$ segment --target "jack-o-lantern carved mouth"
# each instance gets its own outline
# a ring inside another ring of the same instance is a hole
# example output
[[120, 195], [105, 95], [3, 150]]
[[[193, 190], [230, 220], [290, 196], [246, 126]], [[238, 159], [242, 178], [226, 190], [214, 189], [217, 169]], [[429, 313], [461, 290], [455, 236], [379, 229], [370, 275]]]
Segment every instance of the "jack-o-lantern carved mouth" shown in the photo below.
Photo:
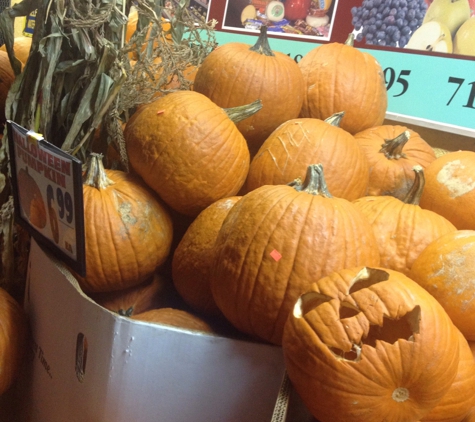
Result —
[[[378, 342], [394, 344], [400, 340], [415, 342], [415, 334], [419, 333], [421, 316], [421, 307], [417, 304], [405, 302], [395, 309], [385, 306], [382, 286], [372, 289], [370, 288], [387, 280], [389, 275], [383, 270], [365, 268], [352, 282], [346, 293], [338, 292], [338, 297], [334, 297], [315, 291], [308, 292], [300, 297], [294, 308], [294, 317], [299, 318], [304, 317], [320, 339], [336, 358], [356, 362], [360, 360], [364, 346], [376, 348]], [[389, 285], [385, 287], [387, 293]]]

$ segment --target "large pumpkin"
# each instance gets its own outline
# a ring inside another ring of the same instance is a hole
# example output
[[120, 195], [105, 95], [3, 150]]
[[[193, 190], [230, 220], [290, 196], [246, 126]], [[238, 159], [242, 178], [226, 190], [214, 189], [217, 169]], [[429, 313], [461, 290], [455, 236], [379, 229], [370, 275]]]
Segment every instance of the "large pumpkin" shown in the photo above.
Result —
[[211, 272], [211, 290], [216, 303], [226, 318], [240, 331], [277, 345], [281, 343], [284, 324], [295, 301], [308, 284], [328, 273], [348, 266], [365, 265], [364, 263], [379, 263], [379, 255], [372, 230], [362, 214], [347, 200], [331, 196], [326, 187], [321, 165], [310, 165], [304, 182], [297, 182], [292, 185], [266, 185], [249, 192], [230, 210], [217, 237], [214, 266]]
[[5, 110], [6, 101], [8, 93], [13, 82], [15, 78], [15, 75], [10, 63], [8, 55], [6, 51], [0, 51], [0, 129], [6, 121]]
[[146, 187], [140, 179], [119, 170], [104, 170], [100, 155], [91, 154], [88, 160], [86, 173], [84, 177], [83, 192], [85, 215], [86, 277], [80, 279], [81, 288], [89, 292], [114, 291], [140, 284], [153, 274], [158, 266], [164, 262], [169, 253], [173, 235], [172, 223], [169, 214], [153, 192]]
[[187, 304], [195, 310], [206, 315], [222, 315], [215, 303], [211, 291], [209, 277], [214, 258], [214, 247], [217, 236], [224, 220], [232, 207], [241, 199], [240, 195], [221, 199], [212, 204], [200, 213], [188, 228], [174, 252], [172, 264], [172, 277], [174, 285], [181, 296]]
[[454, 322], [468, 340], [475, 340], [475, 230], [461, 230], [453, 231], [433, 240], [420, 254], [414, 262], [410, 273], [410, 277], [431, 293], [441, 304]]
[[262, 109], [252, 117], [237, 124], [238, 128], [247, 140], [252, 157], [269, 135], [283, 122], [298, 117], [302, 104], [304, 92], [304, 86], [302, 74], [296, 62], [283, 53], [271, 50], [267, 39], [266, 26], [262, 26], [258, 42], [253, 46], [237, 42], [224, 44], [209, 54], [198, 69], [195, 79], [193, 89], [205, 95], [218, 105], [227, 108], [244, 105], [260, 99], [263, 105]]
[[419, 164], [424, 170], [436, 157], [433, 148], [416, 132], [404, 126], [396, 125], [383, 125], [370, 128], [356, 134], [355, 138], [358, 144], [364, 152], [369, 162], [370, 175], [367, 196], [390, 195], [403, 200], [414, 183], [415, 175], [413, 167]]
[[27, 321], [26, 316], [17, 301], [4, 289], [0, 288], [0, 395], [6, 392], [10, 387], [17, 377], [24, 358], [27, 345]]
[[399, 272], [377, 268], [358, 267], [341, 270], [319, 280], [310, 287], [299, 297], [285, 326], [283, 341], [283, 348], [288, 376], [307, 407], [320, 422], [367, 422], [371, 421], [402, 422], [417, 421], [435, 407], [448, 391], [456, 377], [459, 363], [459, 342], [458, 333], [447, 314], [436, 300], [416, 283]]
[[129, 160], [132, 167], [159, 196], [174, 209], [185, 215], [196, 216], [208, 206], [219, 199], [235, 195], [243, 185], [249, 169], [250, 161], [249, 151], [244, 138], [226, 112], [202, 94], [192, 91], [179, 91], [168, 94], [143, 107], [131, 117], [126, 126], [124, 133]]
[[426, 247], [434, 240], [447, 233], [456, 231], [455, 226], [445, 218], [431, 211], [419, 207], [419, 199], [424, 187], [423, 168], [415, 165], [414, 169], [416, 176], [413, 186], [403, 201], [391, 196], [368, 196], [357, 199], [353, 203], [365, 216], [371, 225], [378, 243], [381, 260], [381, 266], [409, 275], [410, 270], [415, 260]]
[[249, 173], [245, 185], [245, 191], [248, 192], [260, 186], [268, 184], [284, 184], [298, 177], [304, 178], [307, 166], [316, 162], [321, 163], [325, 170], [325, 179], [332, 195], [350, 200], [356, 199], [366, 194], [369, 178], [369, 168], [367, 159], [352, 135], [338, 126], [344, 113], [337, 113], [324, 121], [319, 119], [308, 118], [292, 119], [282, 124], [268, 137], [251, 162]]
[[[13, 48], [14, 52], [16, 58], [21, 61], [24, 66], [28, 59], [30, 53], [32, 42], [32, 37], [26, 36], [19, 36], [14, 38], [13, 44]], [[5, 43], [0, 47], [0, 51], [7, 51]]]
[[353, 38], [351, 34], [346, 43], [330, 43], [316, 47], [310, 51], [300, 60], [299, 65], [305, 81], [305, 93], [300, 117], [311, 117], [321, 119], [325, 119], [337, 112], [344, 111], [345, 115], [340, 126], [354, 135], [370, 127], [381, 125], [384, 120], [387, 107], [387, 94], [383, 72], [379, 62], [371, 55], [359, 50], [353, 46]]
[[426, 178], [426, 184], [420, 202], [421, 207], [431, 210], [445, 217], [455, 225], [460, 230], [464, 229], [475, 230], [475, 214], [473, 211], [475, 208], [475, 179], [473, 173], [475, 166], [475, 152], [471, 151], [456, 151], [440, 156], [426, 168], [425, 172]]

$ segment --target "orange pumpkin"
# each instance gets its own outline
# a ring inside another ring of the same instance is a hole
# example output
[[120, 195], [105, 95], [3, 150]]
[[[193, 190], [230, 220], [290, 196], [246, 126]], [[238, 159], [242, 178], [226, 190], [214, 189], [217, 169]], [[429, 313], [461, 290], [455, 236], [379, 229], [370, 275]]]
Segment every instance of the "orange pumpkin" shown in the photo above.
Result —
[[372, 230], [362, 214], [347, 200], [331, 196], [326, 187], [321, 165], [310, 165], [304, 182], [297, 181], [291, 185], [267, 185], [256, 189], [243, 196], [231, 209], [225, 219], [216, 241], [215, 261], [210, 276], [211, 290], [216, 303], [226, 318], [239, 330], [260, 339], [276, 344], [281, 343], [284, 324], [296, 299], [307, 285], [324, 275], [348, 266], [379, 264], [379, 255]]
[[214, 333], [213, 328], [203, 319], [187, 311], [173, 308], [161, 308], [157, 309], [154, 309], [132, 316], [131, 319], [163, 325], [167, 325], [183, 329], [206, 332], [207, 333]]
[[475, 308], [475, 230], [461, 230], [453, 231], [433, 240], [421, 253], [414, 262], [410, 274], [411, 278], [427, 290], [439, 301], [451, 318], [454, 323], [468, 340], [475, 340], [475, 328], [474, 324]]
[[369, 172], [368, 161], [352, 135], [339, 127], [343, 113], [337, 113], [325, 121], [311, 118], [291, 119], [279, 126], [266, 140], [252, 160], [244, 191], [248, 192], [266, 184], [284, 184], [299, 177], [303, 178], [308, 165], [316, 162], [321, 163], [325, 170], [325, 178], [329, 189], [332, 195], [350, 200], [356, 199], [366, 194], [369, 178]]
[[300, 60], [299, 65], [303, 75], [305, 84], [305, 93], [300, 117], [311, 117], [321, 119], [325, 119], [337, 112], [344, 111], [345, 115], [340, 126], [351, 133], [355, 134], [371, 127], [382, 125], [384, 120], [387, 107], [387, 94], [383, 72], [381, 66], [373, 56], [354, 47], [352, 34], [345, 43], [330, 43], [319, 46], [311, 50]]
[[364, 152], [368, 160], [370, 173], [367, 196], [390, 195], [403, 200], [414, 183], [415, 175], [413, 167], [419, 164], [424, 170], [436, 157], [433, 148], [416, 132], [404, 126], [396, 125], [383, 125], [370, 128], [356, 134], [355, 138], [358, 144]]
[[221, 199], [212, 204], [200, 213], [188, 228], [174, 252], [172, 264], [172, 277], [174, 285], [181, 296], [187, 304], [195, 310], [206, 315], [222, 315], [214, 300], [211, 291], [209, 279], [209, 275], [214, 256], [214, 245], [219, 231], [225, 218], [233, 206], [241, 199], [240, 195]]
[[169, 253], [173, 235], [173, 230], [170, 216], [162, 204], [140, 179], [119, 170], [104, 170], [101, 155], [91, 154], [88, 159], [86, 172], [84, 176], [83, 197], [85, 213], [86, 277], [79, 280], [82, 288], [88, 292], [99, 292], [119, 290], [142, 283], [154, 273], [157, 267], [165, 261]]
[[[14, 38], [13, 49], [14, 49], [15, 57], [20, 60], [23, 65], [25, 65], [28, 59], [30, 53], [32, 41], [32, 37], [24, 36], [19, 36]], [[0, 51], [6, 51], [6, 45], [4, 44], [0, 47]]]
[[17, 178], [20, 201], [22, 203], [23, 209], [27, 217], [31, 224], [40, 229], [44, 228], [46, 226], [47, 218], [45, 203], [40, 189], [34, 178], [28, 173], [28, 167], [19, 170]]
[[425, 187], [420, 202], [421, 207], [435, 212], [443, 216], [453, 223], [459, 230], [466, 229], [475, 230], [475, 214], [473, 211], [475, 208], [475, 180], [473, 176], [473, 168], [475, 168], [475, 152], [471, 151], [455, 151], [439, 157], [427, 167], [425, 171], [426, 181]]
[[227, 113], [205, 96], [193, 91], [177, 91], [164, 96], [143, 107], [133, 115], [127, 123], [124, 135], [130, 165], [143, 179], [170, 207], [185, 215], [195, 216], [218, 199], [235, 195], [243, 185], [248, 172], [250, 161], [249, 151], [245, 140]]
[[6, 121], [5, 110], [6, 101], [9, 90], [15, 79], [15, 75], [10, 63], [8, 55], [6, 51], [0, 51], [0, 129]]
[[421, 419], [421, 422], [450, 422], [461, 421], [463, 417], [467, 414], [475, 403], [475, 361], [473, 357], [471, 349], [465, 338], [459, 330], [457, 330], [459, 341], [459, 363], [456, 377], [447, 392], [433, 409]]
[[304, 86], [302, 74], [296, 62], [284, 53], [272, 51], [267, 38], [267, 26], [262, 26], [260, 35], [255, 45], [251, 46], [244, 43], [227, 43], [212, 51], [204, 60], [198, 70], [195, 79], [193, 89], [207, 96], [215, 103], [221, 107], [227, 108], [239, 106], [250, 103], [258, 99], [262, 101], [262, 109], [253, 116], [236, 124], [239, 130], [247, 140], [252, 157], [268, 136], [283, 122], [298, 117], [302, 104], [304, 92]]
[[313, 284], [298, 298], [285, 326], [282, 346], [288, 375], [294, 387], [312, 414], [321, 422], [417, 421], [435, 407], [449, 390], [456, 378], [459, 365], [459, 340], [458, 333], [447, 314], [436, 300], [416, 283], [399, 272], [378, 268], [357, 267], [345, 269], [331, 274]]
[[23, 361], [27, 344], [27, 330], [28, 328], [26, 316], [17, 301], [4, 289], [0, 288], [0, 395], [4, 394], [10, 387], [17, 377]]
[[432, 241], [445, 234], [456, 230], [455, 226], [449, 221], [436, 213], [422, 208], [418, 205], [420, 196], [424, 186], [423, 169], [419, 166], [414, 166], [416, 177], [413, 186], [403, 201], [391, 196], [369, 196], [357, 199], [352, 203], [365, 215], [373, 230], [378, 244], [381, 257], [381, 266], [398, 271], [408, 275], [414, 262], [420, 254]]

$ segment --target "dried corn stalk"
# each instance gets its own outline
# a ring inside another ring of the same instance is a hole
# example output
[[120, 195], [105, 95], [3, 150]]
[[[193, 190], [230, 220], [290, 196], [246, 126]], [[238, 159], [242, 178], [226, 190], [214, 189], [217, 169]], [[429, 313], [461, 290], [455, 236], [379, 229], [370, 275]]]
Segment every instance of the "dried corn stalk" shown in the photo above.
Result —
[[[6, 48], [17, 78], [9, 93], [6, 106], [6, 117], [25, 127], [40, 133], [50, 142], [84, 161], [92, 150], [105, 150], [110, 142], [114, 142], [121, 155], [122, 166], [127, 170], [127, 158], [123, 139], [122, 126], [139, 105], [153, 100], [154, 96], [173, 90], [190, 88], [183, 72], [190, 66], [198, 66], [216, 45], [213, 23], [196, 22], [188, 10], [189, 0], [172, 1], [173, 7], [165, 7], [165, 0], [24, 0], [0, 13], [0, 30], [5, 40]], [[8, 157], [5, 136], [0, 147], [0, 171], [5, 181], [0, 188], [1, 223], [0, 228], [1, 265], [0, 285], [5, 285], [11, 280], [18, 279], [18, 274], [11, 274], [18, 266], [11, 262], [24, 259], [25, 248], [21, 245], [16, 248], [14, 240], [19, 238], [12, 222], [11, 189], [8, 180]], [[15, 18], [27, 15], [36, 10], [36, 20], [30, 55], [23, 71], [13, 52], [13, 31]], [[131, 7], [135, 7], [139, 17], [136, 30], [129, 42], [124, 41]], [[173, 77], [176, 82], [173, 89], [167, 85]], [[93, 137], [99, 126], [102, 136]], [[169, 21], [165, 31], [163, 16]]]

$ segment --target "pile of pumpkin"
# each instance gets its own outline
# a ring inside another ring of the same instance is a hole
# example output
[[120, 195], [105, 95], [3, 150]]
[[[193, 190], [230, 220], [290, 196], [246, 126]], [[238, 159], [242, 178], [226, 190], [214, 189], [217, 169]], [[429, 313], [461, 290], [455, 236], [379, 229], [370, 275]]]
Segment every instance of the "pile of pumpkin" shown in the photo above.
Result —
[[475, 328], [471, 321], [475, 313], [475, 214], [470, 212], [475, 200], [475, 182], [471, 174], [475, 151], [451, 152], [437, 157], [432, 147], [409, 127], [383, 124], [388, 102], [383, 73], [378, 61], [350, 44], [327, 43], [308, 52], [298, 64], [284, 54], [271, 50], [264, 27], [255, 46], [228, 43], [211, 52], [195, 75], [193, 90], [175, 91], [139, 108], [126, 123], [124, 133], [131, 172], [104, 168], [101, 155], [91, 153], [84, 179], [87, 277], [77, 277], [83, 290], [100, 305], [128, 317], [211, 332], [224, 321], [251, 338], [282, 346], [289, 378], [312, 415], [320, 421], [474, 421], [475, 363], [471, 349]]

